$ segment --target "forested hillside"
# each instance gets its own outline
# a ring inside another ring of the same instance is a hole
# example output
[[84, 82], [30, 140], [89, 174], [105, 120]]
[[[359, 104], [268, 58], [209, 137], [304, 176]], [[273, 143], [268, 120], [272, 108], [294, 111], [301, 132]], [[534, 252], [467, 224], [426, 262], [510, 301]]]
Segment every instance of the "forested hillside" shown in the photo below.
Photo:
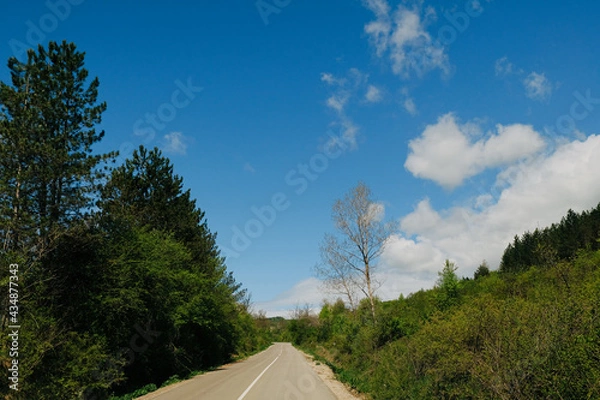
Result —
[[18, 391], [2, 384], [0, 395], [21, 399], [102, 399], [148, 384], [159, 385], [176, 374], [182, 378], [195, 371], [209, 368], [264, 347], [269, 341], [259, 336], [256, 321], [249, 313], [247, 293], [227, 269], [204, 214], [191, 197], [169, 160], [157, 149], [139, 148], [122, 166], [113, 164], [117, 153], [97, 154], [93, 149], [105, 134], [96, 130], [108, 105], [99, 100], [99, 79], [91, 79], [84, 65], [85, 55], [70, 43], [52, 43], [29, 52], [27, 62], [9, 59], [11, 82], [0, 84], [0, 231], [2, 242], [0, 284], [17, 294], [1, 297], [2, 310], [12, 310], [2, 315], [1, 332], [6, 339], [18, 324], [18, 354], [5, 339], [1, 341], [0, 360], [5, 376], [16, 376], [8, 371], [17, 369], [18, 380], [11, 382]]
[[449, 260], [441, 269], [436, 287], [430, 290], [423, 290], [395, 300], [377, 303], [375, 323], [372, 317], [370, 303], [365, 299], [356, 310], [349, 309], [342, 301], [325, 305], [317, 317], [306, 310], [287, 326], [286, 335], [298, 345], [314, 353], [323, 361], [329, 363], [344, 381], [375, 399], [600, 399], [600, 252], [597, 247], [600, 236], [599, 207], [579, 214], [570, 211], [562, 221], [546, 229], [518, 237], [506, 250], [499, 271], [493, 271], [483, 262], [472, 278], [459, 278], [460, 269]]

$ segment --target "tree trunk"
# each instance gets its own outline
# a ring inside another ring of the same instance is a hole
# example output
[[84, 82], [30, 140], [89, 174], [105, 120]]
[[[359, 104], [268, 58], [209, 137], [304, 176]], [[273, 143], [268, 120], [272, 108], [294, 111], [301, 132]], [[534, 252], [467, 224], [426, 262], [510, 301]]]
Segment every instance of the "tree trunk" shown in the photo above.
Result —
[[375, 305], [374, 296], [371, 279], [370, 272], [370, 267], [368, 261], [366, 261], [365, 264], [365, 275], [369, 300], [370, 302], [373, 321], [375, 323], [377, 322], [376, 317]]

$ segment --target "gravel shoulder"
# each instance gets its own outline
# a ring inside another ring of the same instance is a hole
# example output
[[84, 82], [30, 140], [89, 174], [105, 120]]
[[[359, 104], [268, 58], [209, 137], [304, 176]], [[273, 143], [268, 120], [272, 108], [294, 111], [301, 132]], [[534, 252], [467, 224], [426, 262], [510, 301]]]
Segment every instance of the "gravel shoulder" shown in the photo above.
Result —
[[337, 380], [331, 368], [325, 364], [315, 361], [313, 356], [309, 355], [298, 349], [303, 355], [312, 368], [339, 400], [367, 400], [367, 397], [346, 386], [345, 384]]

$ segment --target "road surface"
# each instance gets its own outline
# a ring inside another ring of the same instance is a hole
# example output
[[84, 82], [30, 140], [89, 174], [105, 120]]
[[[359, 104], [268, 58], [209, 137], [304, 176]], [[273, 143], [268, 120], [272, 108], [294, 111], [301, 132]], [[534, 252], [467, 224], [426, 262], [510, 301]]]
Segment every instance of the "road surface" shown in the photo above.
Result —
[[186, 381], [164, 388], [140, 398], [140, 400], [312, 400], [337, 400], [334, 395], [312, 369], [301, 353], [288, 343], [276, 343], [263, 352], [253, 356], [244, 361], [226, 366], [218, 370], [209, 372]]

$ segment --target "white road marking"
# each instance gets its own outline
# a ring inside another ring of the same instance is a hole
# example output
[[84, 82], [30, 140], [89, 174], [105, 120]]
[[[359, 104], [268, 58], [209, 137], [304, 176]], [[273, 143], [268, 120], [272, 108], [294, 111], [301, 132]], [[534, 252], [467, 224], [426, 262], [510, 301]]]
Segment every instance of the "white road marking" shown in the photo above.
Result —
[[240, 396], [237, 400], [242, 400], [248, 393], [252, 388], [258, 381], [262, 376], [277, 360], [281, 355], [283, 350], [282, 348], [279, 355], [270, 363], [261, 373], [250, 385]]

